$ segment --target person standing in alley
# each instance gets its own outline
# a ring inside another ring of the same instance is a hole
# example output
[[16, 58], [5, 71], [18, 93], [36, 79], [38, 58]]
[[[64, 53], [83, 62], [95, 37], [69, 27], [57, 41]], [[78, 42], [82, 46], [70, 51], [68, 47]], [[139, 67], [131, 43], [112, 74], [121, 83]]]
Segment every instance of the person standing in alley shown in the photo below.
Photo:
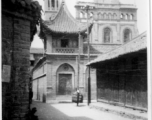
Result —
[[29, 89], [29, 104], [33, 103], [32, 102], [33, 95], [32, 86], [32, 78], [30, 76]]
[[29, 93], [29, 99], [30, 105], [32, 103], [33, 93], [32, 88], [30, 86]]
[[79, 94], [79, 89], [77, 89], [77, 107], [79, 103], [79, 96], [80, 92]]

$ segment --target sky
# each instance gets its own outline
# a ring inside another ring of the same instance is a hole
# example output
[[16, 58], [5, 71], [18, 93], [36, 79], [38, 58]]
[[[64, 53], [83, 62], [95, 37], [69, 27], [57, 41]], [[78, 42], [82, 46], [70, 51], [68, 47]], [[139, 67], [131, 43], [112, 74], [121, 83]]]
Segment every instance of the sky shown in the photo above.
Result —
[[[149, 13], [148, 8], [148, 0], [119, 0], [121, 3], [126, 4], [135, 4], [137, 8], [137, 26], [139, 33], [139, 34], [145, 32], [147, 30], [148, 26], [148, 11]], [[74, 18], [76, 14], [74, 13], [76, 13], [75, 8], [76, 1], [80, 1], [91, 2], [94, 0], [65, 0], [67, 6], [70, 12], [73, 16]], [[31, 47], [36, 48], [43, 48], [43, 43], [41, 39], [39, 38], [37, 34], [36, 34], [32, 43]], [[37, 0], [42, 6], [44, 10], [44, 0]]]

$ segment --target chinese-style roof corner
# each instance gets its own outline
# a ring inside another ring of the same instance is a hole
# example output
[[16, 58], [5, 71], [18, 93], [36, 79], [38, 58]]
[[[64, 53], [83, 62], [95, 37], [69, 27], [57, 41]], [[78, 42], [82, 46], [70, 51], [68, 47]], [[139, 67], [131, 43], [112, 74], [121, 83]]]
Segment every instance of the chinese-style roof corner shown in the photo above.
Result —
[[105, 61], [107, 60], [114, 59], [120, 56], [135, 52], [138, 52], [139, 51], [147, 48], [147, 37], [146, 32], [145, 32], [141, 34], [132, 40], [123, 45], [122, 45], [119, 47], [115, 49], [100, 56], [94, 60], [88, 63], [87, 65], [90, 65]]
[[[68, 10], [66, 5], [64, 1], [63, 1], [60, 7], [59, 11], [56, 16], [51, 22], [51, 20], [49, 21], [43, 21], [42, 24], [43, 27], [41, 28], [46, 28], [44, 29], [50, 32], [57, 33], [66, 33], [70, 34], [75, 33], [73, 34], [77, 33], [81, 32], [81, 33], [86, 31], [87, 29], [87, 25], [86, 23], [82, 23], [77, 20], [72, 16]], [[91, 28], [92, 26], [92, 24], [89, 24], [88, 27]]]

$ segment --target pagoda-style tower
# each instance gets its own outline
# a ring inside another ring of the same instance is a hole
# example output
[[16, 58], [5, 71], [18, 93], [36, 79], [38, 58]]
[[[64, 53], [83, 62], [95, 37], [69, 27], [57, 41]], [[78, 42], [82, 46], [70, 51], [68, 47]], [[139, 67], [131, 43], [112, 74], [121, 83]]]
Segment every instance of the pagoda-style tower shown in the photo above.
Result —
[[[38, 61], [38, 62], [34, 68], [33, 73], [34, 82], [33, 83], [34, 98], [32, 99], [38, 99], [42, 100], [44, 95], [46, 96], [46, 101], [59, 100], [71, 100], [72, 94], [76, 89], [77, 88], [79, 88], [80, 92], [84, 95], [84, 99], [88, 98], [87, 97], [87, 92], [88, 70], [86, 66], [88, 59], [87, 51], [86, 38], [87, 27], [89, 27], [89, 31], [91, 31], [92, 25], [92, 24], [87, 25], [86, 23], [82, 23], [79, 21], [73, 18], [73, 17], [70, 13], [64, 1], [62, 1], [58, 12], [54, 19], [47, 21], [43, 21], [41, 25], [41, 34], [40, 36], [44, 39], [45, 43], [45, 57], [44, 57]], [[92, 99], [96, 99], [96, 85], [95, 70], [91, 70], [91, 79], [92, 77], [91, 86], [91, 95]], [[45, 75], [39, 79], [40, 75], [39, 70], [42, 72], [43, 70]], [[91, 60], [97, 57], [97, 55], [91, 55], [90, 58]], [[41, 87], [36, 87], [38, 85]], [[40, 96], [39, 98], [36, 96]], [[41, 66], [43, 67], [38, 67]]]

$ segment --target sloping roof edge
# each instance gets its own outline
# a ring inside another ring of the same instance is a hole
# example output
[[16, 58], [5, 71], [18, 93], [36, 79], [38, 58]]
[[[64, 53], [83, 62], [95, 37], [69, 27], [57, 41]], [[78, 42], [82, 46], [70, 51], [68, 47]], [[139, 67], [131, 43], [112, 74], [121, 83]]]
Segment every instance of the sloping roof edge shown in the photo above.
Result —
[[46, 62], [46, 57], [41, 57], [37, 62], [34, 67], [33, 66], [32, 72], [33, 74], [34, 70], [36, 70], [45, 60]]
[[[46, 33], [50, 34], [53, 33], [66, 34], [64, 33], [69, 34], [78, 34], [79, 32], [82, 33], [86, 32], [88, 27], [90, 31], [91, 27], [92, 29], [93, 23], [89, 23], [88, 25], [85, 23], [83, 23], [77, 20], [72, 16], [67, 7], [65, 3], [66, 2], [62, 2], [59, 10], [57, 14], [54, 18], [53, 20], [49, 21], [44, 21], [43, 19], [41, 26], [42, 24], [41, 28], [44, 30], [41, 32]], [[71, 21], [73, 21], [74, 24], [77, 24], [77, 26], [74, 31], [59, 30], [55, 30], [50, 27], [55, 23], [57, 18], [58, 18], [60, 14], [63, 10], [64, 8], [64, 10]], [[79, 28], [81, 29], [78, 29]]]
[[108, 60], [113, 59], [120, 56], [121, 55], [123, 55], [129, 53], [135, 52], [140, 50], [148, 48], [147, 47], [147, 41], [146, 36], [147, 38], [146, 32], [143, 33], [136, 37], [132, 40], [123, 45], [122, 45], [119, 47], [100, 56], [94, 60], [88, 63], [87, 65], [91, 65], [96, 63]]

